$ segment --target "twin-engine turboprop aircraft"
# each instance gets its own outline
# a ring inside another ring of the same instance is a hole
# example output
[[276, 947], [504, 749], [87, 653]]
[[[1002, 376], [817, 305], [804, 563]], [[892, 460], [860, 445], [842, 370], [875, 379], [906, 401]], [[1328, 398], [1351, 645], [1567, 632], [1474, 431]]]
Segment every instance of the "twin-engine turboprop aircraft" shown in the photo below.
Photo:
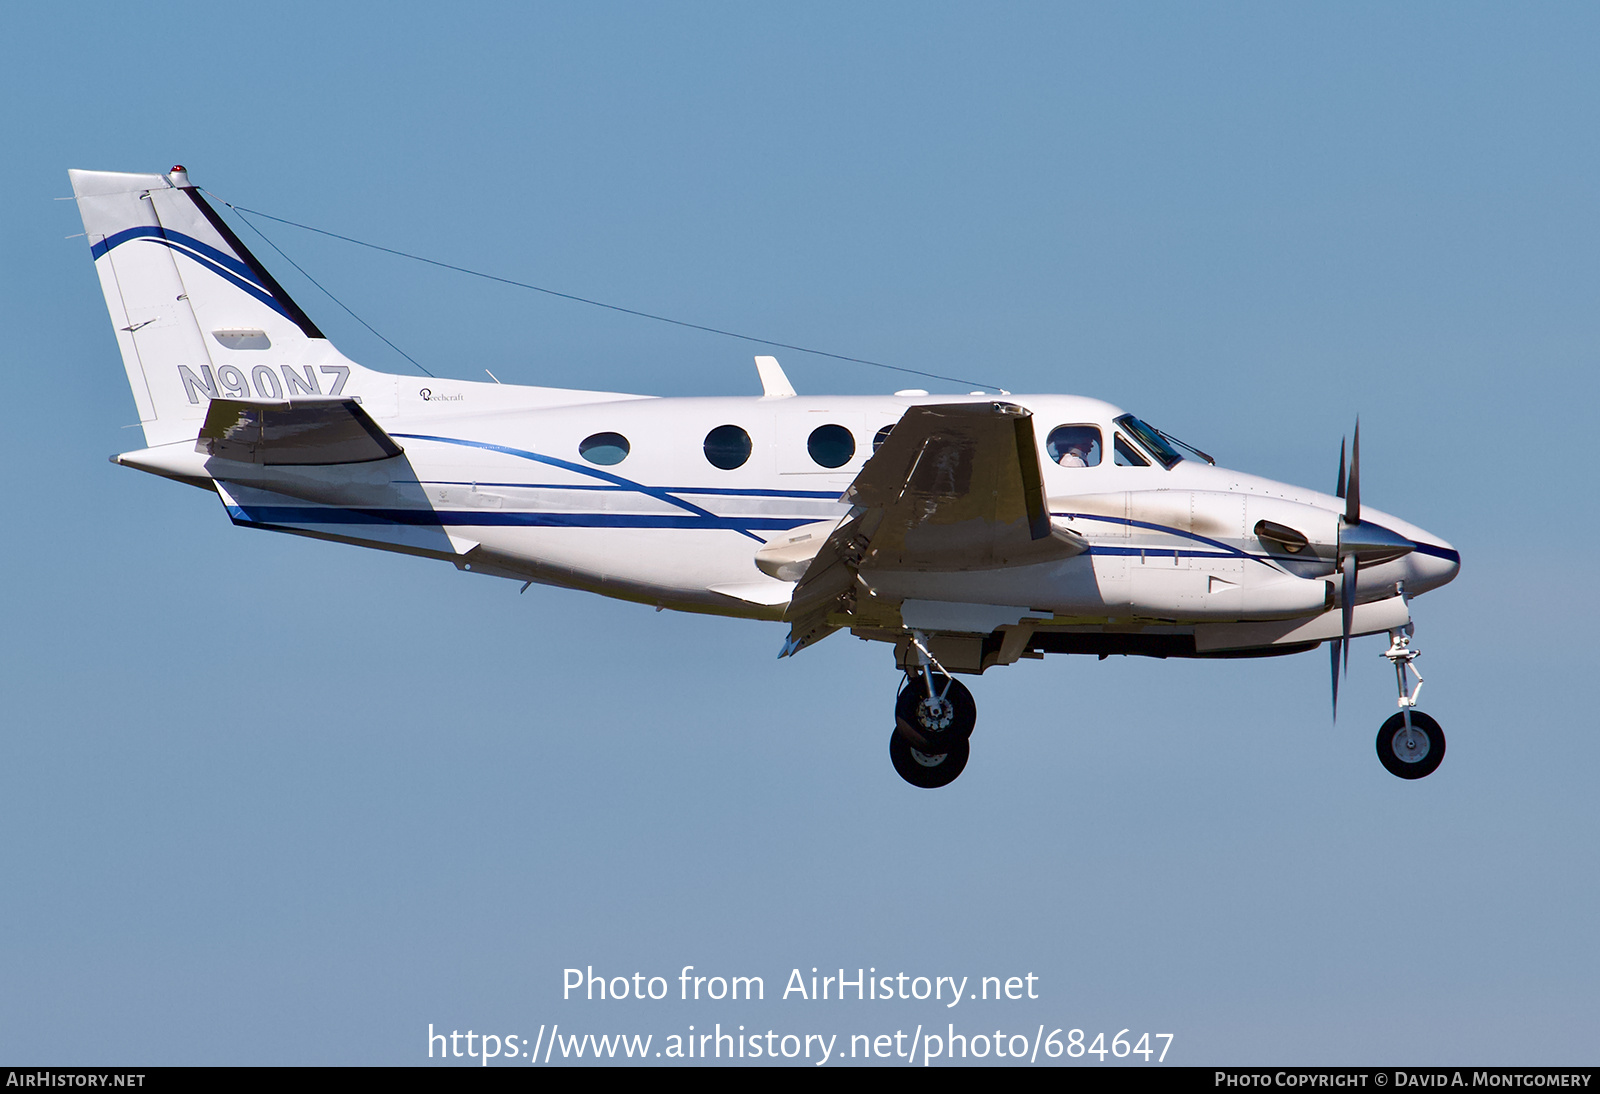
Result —
[[756, 358], [764, 395], [750, 398], [670, 398], [401, 376], [371, 371], [342, 356], [239, 240], [179, 167], [166, 174], [69, 172], [148, 445], [113, 461], [216, 492], [234, 523], [444, 560], [471, 573], [572, 587], [664, 608], [787, 622], [786, 657], [840, 630], [891, 645], [903, 673], [889, 749], [898, 774], [921, 788], [948, 785], [966, 765], [976, 705], [956, 677], [1054, 653], [1256, 658], [1331, 646], [1334, 699], [1353, 636], [1388, 632], [1401, 709], [1379, 731], [1377, 753], [1389, 772], [1414, 780], [1435, 771], [1446, 747], [1438, 724], [1418, 709], [1409, 600], [1454, 578], [1460, 555], [1439, 537], [1360, 504], [1359, 430], [1335, 497], [1230, 470], [1113, 405], [1077, 396], [933, 396], [919, 390], [878, 397], [798, 397], [773, 357]]

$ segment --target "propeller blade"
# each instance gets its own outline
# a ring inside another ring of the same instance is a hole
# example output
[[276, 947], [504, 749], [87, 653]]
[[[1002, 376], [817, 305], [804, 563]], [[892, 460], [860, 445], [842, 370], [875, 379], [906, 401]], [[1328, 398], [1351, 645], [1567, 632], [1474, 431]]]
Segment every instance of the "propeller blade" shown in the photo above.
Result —
[[[1341, 573], [1341, 637], [1329, 641], [1333, 716], [1336, 722], [1340, 676], [1347, 673], [1357, 585], [1358, 551], [1364, 547], [1368, 538], [1356, 533], [1348, 537], [1348, 552], [1346, 531], [1360, 525], [1359, 464], [1359, 417], [1351, 443], [1347, 479], [1345, 441], [1341, 439], [1339, 474], [1336, 495], [1346, 501], [1345, 510], [1339, 533], [1339, 566]], [[1384, 534], [1376, 541], [1382, 544], [1388, 541], [1383, 537], [1393, 538], [1393, 534], [1372, 525], [1362, 531], [1377, 531]]]
[[1349, 475], [1344, 496], [1346, 501], [1345, 519], [1347, 523], [1352, 525], [1360, 523], [1359, 454], [1359, 417], [1356, 422], [1354, 437], [1352, 443]]
[[1332, 702], [1333, 720], [1337, 721], [1337, 706], [1340, 678], [1340, 658], [1342, 643], [1342, 639], [1334, 639], [1329, 642], [1332, 692]]
[[1357, 558], [1351, 554], [1345, 556], [1341, 562], [1342, 578], [1341, 598], [1343, 659], [1345, 672], [1347, 673], [1349, 648], [1353, 623], [1353, 612], [1355, 604], [1357, 577]]

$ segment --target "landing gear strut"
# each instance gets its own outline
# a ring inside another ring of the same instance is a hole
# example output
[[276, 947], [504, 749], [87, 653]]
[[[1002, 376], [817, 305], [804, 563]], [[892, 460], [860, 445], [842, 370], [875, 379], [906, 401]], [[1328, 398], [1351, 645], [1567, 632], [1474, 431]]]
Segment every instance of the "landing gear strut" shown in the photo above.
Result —
[[919, 667], [907, 673], [896, 700], [896, 726], [890, 741], [891, 759], [897, 772], [910, 784], [923, 788], [934, 788], [950, 784], [963, 771], [971, 750], [968, 741], [976, 722], [976, 705], [969, 691], [933, 657], [921, 632], [913, 632], [912, 641], [918, 655]]
[[[1408, 623], [1405, 627], [1390, 632], [1391, 646], [1383, 655], [1395, 667], [1400, 711], [1385, 721], [1377, 736], [1376, 747], [1380, 761], [1390, 773], [1405, 779], [1421, 779], [1436, 770], [1444, 757], [1446, 745], [1442, 730], [1437, 721], [1414, 707], [1424, 679], [1413, 663], [1421, 652], [1410, 647], [1413, 625]], [[1415, 685], [1408, 688], [1408, 676], [1415, 676]]]

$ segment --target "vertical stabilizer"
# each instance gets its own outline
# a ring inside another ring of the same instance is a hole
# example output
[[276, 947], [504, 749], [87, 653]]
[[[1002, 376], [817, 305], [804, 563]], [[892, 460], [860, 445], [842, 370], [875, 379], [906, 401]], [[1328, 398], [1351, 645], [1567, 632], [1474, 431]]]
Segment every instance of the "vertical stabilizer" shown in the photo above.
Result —
[[361, 368], [341, 355], [209, 205], [180, 166], [167, 175], [73, 170], [69, 172], [148, 446], [195, 440], [212, 398], [277, 400], [321, 396], [367, 397], [368, 409], [381, 416], [394, 402], [394, 378]]

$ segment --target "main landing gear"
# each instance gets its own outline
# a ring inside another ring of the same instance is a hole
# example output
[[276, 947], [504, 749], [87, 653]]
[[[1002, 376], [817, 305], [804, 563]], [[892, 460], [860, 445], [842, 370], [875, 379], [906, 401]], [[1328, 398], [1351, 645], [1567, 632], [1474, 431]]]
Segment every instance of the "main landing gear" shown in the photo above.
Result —
[[921, 634], [913, 632], [912, 642], [918, 654], [919, 668], [908, 672], [896, 700], [896, 725], [890, 739], [890, 758], [898, 774], [910, 784], [924, 789], [946, 786], [962, 773], [970, 754], [969, 738], [976, 723], [976, 706], [970, 692], [932, 657]]
[[[1380, 762], [1392, 774], [1403, 779], [1421, 779], [1438, 768], [1445, 754], [1446, 742], [1441, 727], [1433, 718], [1414, 708], [1424, 679], [1412, 663], [1421, 653], [1410, 646], [1414, 626], [1408, 623], [1405, 627], [1390, 632], [1391, 646], [1384, 654], [1396, 670], [1400, 711], [1385, 721], [1377, 736], [1376, 748]], [[1408, 674], [1415, 677], [1416, 684], [1408, 690]]]

